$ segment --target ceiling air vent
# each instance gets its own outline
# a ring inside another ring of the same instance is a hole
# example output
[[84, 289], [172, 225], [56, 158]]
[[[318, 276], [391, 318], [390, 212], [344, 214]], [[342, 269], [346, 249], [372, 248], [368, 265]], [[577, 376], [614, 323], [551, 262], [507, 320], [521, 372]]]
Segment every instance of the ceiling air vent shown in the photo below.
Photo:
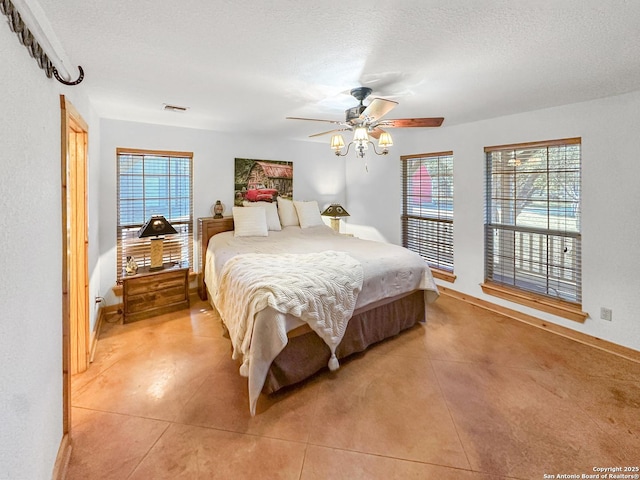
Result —
[[177, 112], [184, 112], [190, 108], [186, 107], [168, 104], [163, 104], [163, 110]]

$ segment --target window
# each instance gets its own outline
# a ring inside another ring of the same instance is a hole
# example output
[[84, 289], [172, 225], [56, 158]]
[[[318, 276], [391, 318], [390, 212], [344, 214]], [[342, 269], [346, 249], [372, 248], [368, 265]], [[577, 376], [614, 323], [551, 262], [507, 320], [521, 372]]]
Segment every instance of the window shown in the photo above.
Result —
[[425, 154], [402, 156], [402, 238], [403, 246], [421, 255], [428, 263], [438, 278], [453, 281], [453, 215], [453, 152], [440, 152]]
[[117, 156], [117, 279], [121, 278], [127, 256], [133, 256], [139, 266], [148, 265], [150, 261], [150, 238], [138, 238], [137, 234], [141, 226], [153, 215], [163, 215], [179, 233], [166, 238], [163, 247], [163, 262], [180, 262], [193, 266], [192, 154], [187, 152], [172, 152], [125, 149], [118, 148]]
[[580, 222], [581, 170], [581, 138], [573, 138], [553, 141], [491, 147], [486, 147], [485, 272], [486, 281], [561, 302], [581, 303], [581, 245]]

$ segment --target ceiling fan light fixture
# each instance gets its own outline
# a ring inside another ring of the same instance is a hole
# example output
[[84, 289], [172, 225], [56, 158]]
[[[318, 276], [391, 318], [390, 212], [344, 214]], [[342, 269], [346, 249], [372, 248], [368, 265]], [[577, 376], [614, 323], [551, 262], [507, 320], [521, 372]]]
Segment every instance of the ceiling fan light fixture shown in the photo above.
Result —
[[382, 132], [380, 136], [378, 142], [378, 146], [382, 148], [387, 148], [391, 146], [393, 146], [393, 140], [390, 133], [386, 132]]
[[345, 145], [342, 135], [338, 134], [331, 136], [331, 145], [330, 143], [331, 148], [337, 152], [342, 149]]
[[353, 141], [357, 143], [362, 143], [366, 144], [369, 140], [368, 132], [366, 127], [361, 126], [356, 128], [355, 129], [354, 134]]
[[336, 156], [346, 156], [348, 153], [351, 146], [354, 145], [357, 157], [364, 158], [370, 144], [375, 153], [378, 155], [387, 155], [389, 152], [388, 147], [392, 146], [393, 142], [391, 136], [388, 132], [382, 132], [380, 136], [378, 145], [382, 150], [378, 151], [373, 143], [370, 141], [367, 127], [363, 126], [355, 127], [353, 140], [348, 144], [346, 149], [344, 152], [345, 143], [342, 135], [338, 134], [332, 135], [330, 145], [331, 149], [333, 149]]

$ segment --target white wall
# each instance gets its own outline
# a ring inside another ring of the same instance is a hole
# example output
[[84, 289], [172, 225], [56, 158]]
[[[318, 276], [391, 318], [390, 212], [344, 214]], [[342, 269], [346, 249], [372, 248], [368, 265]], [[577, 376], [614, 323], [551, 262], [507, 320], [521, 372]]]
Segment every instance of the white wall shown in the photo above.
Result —
[[[66, 94], [91, 126], [94, 118], [81, 86], [65, 87], [53, 79], [49, 80], [3, 21], [0, 27], [0, 81], [4, 91], [0, 99], [0, 151], [3, 173], [0, 177], [0, 244], [3, 257], [3, 273], [0, 277], [0, 356], [0, 478], [23, 479], [50, 479], [62, 436], [62, 292], [61, 156], [60, 94]], [[88, 260], [92, 268], [96, 266], [96, 254]], [[90, 216], [95, 219], [95, 209], [90, 208]], [[94, 230], [89, 232], [92, 240], [96, 239]]]
[[[369, 173], [364, 173], [362, 162], [354, 159], [347, 166], [347, 206], [351, 214], [350, 223], [373, 225], [392, 243], [400, 243], [401, 186], [399, 156], [403, 155], [453, 150], [454, 155], [454, 256], [456, 280], [454, 284], [440, 283], [455, 290], [538, 317], [569, 328], [635, 349], [640, 351], [640, 322], [637, 315], [640, 310], [640, 254], [637, 249], [640, 227], [638, 220], [640, 164], [638, 160], [640, 121], [640, 91], [625, 95], [456, 126], [433, 129], [394, 130], [395, 145], [389, 158], [377, 157], [368, 159]], [[483, 248], [484, 158], [483, 150], [485, 146], [565, 138], [582, 136], [582, 173], [583, 309], [591, 316], [581, 324], [521, 306], [484, 294], [479, 286], [484, 280]], [[607, 322], [599, 318], [601, 305], [613, 309], [613, 322]]]
[[[101, 123], [100, 176], [100, 248], [101, 291], [110, 303], [118, 302], [111, 292], [116, 280], [116, 224], [117, 220], [116, 203], [116, 147], [158, 150], [189, 151], [194, 153], [194, 186], [194, 218], [211, 216], [210, 209], [217, 199], [227, 206], [224, 215], [231, 215], [234, 192], [234, 158], [292, 161], [294, 173], [294, 198], [302, 200], [317, 200], [321, 207], [335, 201], [343, 202], [345, 198], [345, 175], [343, 159], [336, 158], [326, 144], [293, 141], [267, 137], [239, 135], [202, 130], [102, 119]], [[176, 113], [166, 112], [170, 116]]]

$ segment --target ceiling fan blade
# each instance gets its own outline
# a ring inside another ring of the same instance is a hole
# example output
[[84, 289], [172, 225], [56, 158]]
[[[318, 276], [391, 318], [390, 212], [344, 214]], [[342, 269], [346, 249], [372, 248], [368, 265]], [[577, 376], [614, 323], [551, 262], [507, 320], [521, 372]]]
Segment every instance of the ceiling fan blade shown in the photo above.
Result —
[[443, 117], [434, 117], [430, 118], [417, 118], [395, 119], [384, 120], [377, 124], [386, 128], [399, 128], [422, 127], [439, 127], [443, 123], [444, 119]]
[[330, 120], [318, 119], [307, 118], [297, 117], [286, 117], [286, 119], [302, 120], [309, 121], [313, 121], [330, 123], [337, 124], [344, 124], [344, 122]]
[[359, 117], [361, 120], [365, 120], [370, 123], [375, 122], [379, 120], [390, 111], [398, 105], [398, 102], [393, 101], [379, 98], [374, 98], [371, 102], [365, 109]]
[[375, 138], [375, 139], [379, 139], [379, 138], [383, 132], [385, 131], [378, 127], [376, 127], [369, 131], [368, 134], [369, 136]]
[[344, 128], [340, 129], [335, 129], [319, 133], [313, 134], [309, 136], [310, 138], [324, 135], [333, 133], [335, 132], [348, 131], [352, 130], [349, 128]]

